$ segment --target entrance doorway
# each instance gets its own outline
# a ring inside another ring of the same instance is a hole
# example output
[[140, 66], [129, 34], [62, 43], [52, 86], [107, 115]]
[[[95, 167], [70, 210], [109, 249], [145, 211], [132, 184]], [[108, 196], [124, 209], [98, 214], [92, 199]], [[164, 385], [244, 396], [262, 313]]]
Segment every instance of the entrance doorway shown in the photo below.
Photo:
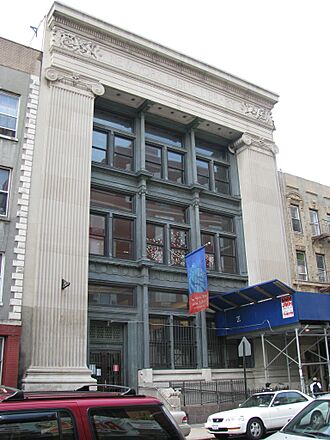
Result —
[[98, 383], [103, 384], [125, 385], [125, 361], [124, 338], [124, 324], [118, 323], [112, 323], [108, 321], [90, 321], [90, 339], [89, 362], [89, 366]]

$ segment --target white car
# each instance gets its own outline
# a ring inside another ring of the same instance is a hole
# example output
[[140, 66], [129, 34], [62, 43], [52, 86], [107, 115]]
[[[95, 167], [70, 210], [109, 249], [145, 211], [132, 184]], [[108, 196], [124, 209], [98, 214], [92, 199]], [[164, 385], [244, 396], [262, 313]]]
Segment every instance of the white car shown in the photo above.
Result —
[[304, 408], [288, 423], [278, 432], [270, 436], [267, 440], [302, 440], [321, 439], [330, 439], [330, 393], [317, 398]]
[[231, 435], [246, 435], [249, 440], [258, 440], [263, 436], [266, 431], [270, 431], [282, 428], [285, 424], [310, 402], [315, 399], [297, 390], [280, 390], [280, 391], [255, 393], [236, 409], [216, 413], [209, 416], [205, 425], [206, 430], [217, 438], [224, 439]]

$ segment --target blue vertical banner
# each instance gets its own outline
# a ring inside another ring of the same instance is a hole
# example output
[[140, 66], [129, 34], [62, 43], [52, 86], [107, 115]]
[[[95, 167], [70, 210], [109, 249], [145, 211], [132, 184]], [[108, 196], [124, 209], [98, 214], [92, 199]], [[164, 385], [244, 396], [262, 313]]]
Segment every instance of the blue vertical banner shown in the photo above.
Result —
[[187, 269], [188, 281], [189, 303], [189, 310], [190, 314], [194, 314], [203, 311], [209, 307], [209, 301], [207, 277], [206, 267], [205, 248], [204, 246], [190, 253], [185, 256]]

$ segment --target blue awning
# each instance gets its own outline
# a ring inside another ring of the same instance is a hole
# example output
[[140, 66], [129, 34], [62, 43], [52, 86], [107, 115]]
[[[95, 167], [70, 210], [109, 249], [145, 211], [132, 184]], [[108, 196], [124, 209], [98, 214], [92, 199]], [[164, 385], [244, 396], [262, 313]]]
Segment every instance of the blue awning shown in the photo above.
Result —
[[267, 300], [276, 298], [283, 295], [292, 294], [295, 292], [293, 289], [277, 279], [273, 280], [229, 292], [220, 294], [214, 294], [209, 296], [210, 303], [214, 305], [216, 309], [227, 310], [250, 304], [257, 303]]
[[267, 282], [226, 293], [212, 296], [209, 300], [216, 310], [216, 332], [218, 336], [244, 334], [267, 329], [273, 332], [273, 328], [288, 327], [302, 322], [315, 323], [330, 322], [330, 294], [325, 293], [297, 292], [277, 279]]

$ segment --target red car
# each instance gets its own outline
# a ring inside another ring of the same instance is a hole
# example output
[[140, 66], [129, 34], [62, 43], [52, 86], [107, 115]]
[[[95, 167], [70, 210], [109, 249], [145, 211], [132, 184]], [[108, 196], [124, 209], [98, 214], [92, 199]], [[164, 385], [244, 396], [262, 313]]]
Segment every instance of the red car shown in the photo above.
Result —
[[37, 439], [48, 440], [71, 440], [76, 439], [85, 440], [96, 439], [101, 440], [105, 439], [146, 440], [184, 440], [184, 436], [170, 414], [158, 399], [129, 393], [88, 391], [54, 392], [25, 392], [18, 390], [13, 390], [0, 386], [0, 440], [33, 440]]

